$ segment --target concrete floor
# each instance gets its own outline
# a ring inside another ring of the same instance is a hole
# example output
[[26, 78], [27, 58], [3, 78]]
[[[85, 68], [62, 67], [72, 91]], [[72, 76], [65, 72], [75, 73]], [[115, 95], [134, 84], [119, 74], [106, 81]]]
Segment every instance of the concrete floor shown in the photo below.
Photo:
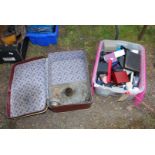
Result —
[[142, 108], [141, 110], [138, 110], [132, 107], [131, 103], [120, 103], [114, 102], [114, 98], [109, 97], [105, 99], [101, 97], [94, 97], [94, 103], [90, 109], [85, 110], [81, 110], [69, 112], [61, 113], [54, 113], [49, 110], [46, 113], [38, 115], [25, 118], [21, 118], [15, 121], [15, 127], [18, 128], [70, 128], [154, 128], [155, 126], [155, 122], [153, 117], [149, 114]]

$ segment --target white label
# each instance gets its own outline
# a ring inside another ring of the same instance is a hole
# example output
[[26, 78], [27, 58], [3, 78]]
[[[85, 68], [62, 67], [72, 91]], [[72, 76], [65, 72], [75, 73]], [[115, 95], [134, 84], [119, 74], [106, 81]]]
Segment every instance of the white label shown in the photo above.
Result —
[[137, 50], [132, 50], [130, 51], [136, 54], [139, 54], [139, 51]]
[[13, 53], [11, 52], [9, 52], [9, 55], [13, 55]]
[[124, 55], [125, 55], [125, 53], [124, 49], [122, 50], [121, 50], [114, 52], [116, 58], [120, 57]]
[[4, 57], [3, 60], [6, 61], [15, 61], [17, 60], [13, 57]]
[[134, 72], [132, 72], [131, 75], [130, 82], [133, 83]]

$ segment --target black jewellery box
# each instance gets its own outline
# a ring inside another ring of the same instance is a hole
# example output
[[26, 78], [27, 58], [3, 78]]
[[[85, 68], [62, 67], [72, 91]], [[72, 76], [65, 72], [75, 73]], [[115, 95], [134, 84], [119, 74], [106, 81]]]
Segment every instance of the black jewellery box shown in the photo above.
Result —
[[29, 39], [26, 37], [24, 40], [16, 44], [10, 45], [0, 45], [0, 63], [14, 63], [25, 59], [28, 46]]
[[89, 108], [91, 105], [92, 98], [90, 81], [89, 76], [87, 59], [86, 55], [84, 51], [78, 50], [80, 51], [72, 51], [49, 53], [47, 58], [42, 57], [29, 59], [30, 60], [25, 60], [21, 62], [14, 64], [11, 71], [8, 91], [7, 110], [7, 114], [9, 118], [16, 118], [14, 117], [33, 115], [33, 114], [45, 112], [48, 108], [55, 112], [60, 112], [74, 110]]

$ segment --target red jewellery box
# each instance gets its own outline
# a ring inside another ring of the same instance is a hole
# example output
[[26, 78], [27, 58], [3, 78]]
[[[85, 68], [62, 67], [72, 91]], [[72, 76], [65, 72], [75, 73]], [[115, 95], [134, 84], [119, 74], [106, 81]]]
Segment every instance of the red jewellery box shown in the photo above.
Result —
[[31, 59], [17, 63], [12, 67], [9, 84], [8, 94], [7, 109], [7, 114], [9, 118], [13, 118], [21, 116], [25, 116], [45, 112], [48, 108], [55, 112], [60, 112], [72, 110], [82, 109], [90, 107], [92, 98], [91, 95], [90, 82], [89, 78], [87, 58], [84, 51], [68, 51], [66, 52], [60, 52], [50, 53], [47, 58], [40, 57]]

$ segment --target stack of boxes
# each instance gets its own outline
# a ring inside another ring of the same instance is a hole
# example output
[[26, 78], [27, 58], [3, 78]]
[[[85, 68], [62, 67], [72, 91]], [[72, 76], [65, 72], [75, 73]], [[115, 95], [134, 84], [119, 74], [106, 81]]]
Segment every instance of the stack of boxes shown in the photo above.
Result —
[[0, 28], [0, 63], [12, 63], [26, 59], [25, 58], [28, 45], [28, 38], [25, 37], [26, 32], [25, 27], [26, 26], [14, 25], [2, 25]]
[[104, 85], [104, 86], [112, 88], [117, 87], [127, 91], [131, 92], [138, 89], [138, 85], [140, 78], [139, 79], [140, 65], [140, 52], [137, 50], [132, 49], [128, 49], [123, 46], [121, 46], [115, 51], [108, 52], [101, 51], [100, 55], [100, 59], [98, 65], [97, 74], [97, 78], [96, 83], [100, 85]]
[[57, 44], [58, 38], [58, 26], [54, 25], [27, 25], [29, 26], [21, 25], [23, 26], [17, 25], [2, 25], [4, 26], [0, 26], [0, 63], [13, 63], [24, 60], [25, 59], [29, 40], [33, 43], [32, 44], [43, 46], [48, 46], [51, 44]]

